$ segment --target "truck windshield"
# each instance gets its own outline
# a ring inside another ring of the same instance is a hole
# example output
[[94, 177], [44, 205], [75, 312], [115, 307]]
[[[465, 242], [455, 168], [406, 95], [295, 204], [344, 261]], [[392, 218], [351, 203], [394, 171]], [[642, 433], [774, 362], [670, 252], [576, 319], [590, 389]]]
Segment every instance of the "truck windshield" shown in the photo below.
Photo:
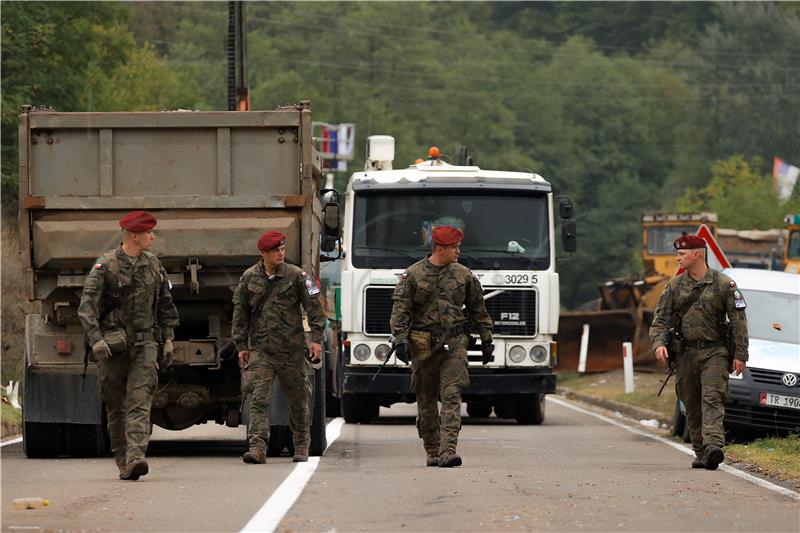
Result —
[[405, 268], [430, 252], [430, 232], [436, 225], [454, 225], [464, 230], [465, 238], [461, 245], [460, 262], [472, 269], [525, 269], [544, 270], [550, 265], [550, 252], [548, 203], [546, 193], [530, 191], [418, 190], [410, 191], [363, 191], [356, 194], [354, 214], [352, 261], [357, 268]]
[[674, 240], [681, 236], [684, 232], [692, 235], [697, 232], [697, 226], [659, 226], [647, 228], [647, 249], [649, 254], [654, 255], [675, 255], [675, 250], [673, 244]]

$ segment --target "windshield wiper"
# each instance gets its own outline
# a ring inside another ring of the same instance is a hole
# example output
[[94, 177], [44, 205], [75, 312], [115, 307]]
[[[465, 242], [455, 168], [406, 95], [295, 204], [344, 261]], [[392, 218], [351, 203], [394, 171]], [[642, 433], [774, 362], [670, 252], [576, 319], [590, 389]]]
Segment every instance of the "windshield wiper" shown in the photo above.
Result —
[[468, 250], [475, 252], [497, 253], [501, 253], [509, 255], [523, 257], [527, 259], [533, 260], [535, 258], [532, 258], [519, 251], [513, 251], [498, 249], [475, 249], [471, 248]]
[[[373, 250], [380, 251], [389, 252], [406, 257], [412, 259], [420, 259], [421, 257], [417, 255], [412, 254], [411, 252], [396, 248], [384, 247], [361, 246], [357, 246], [356, 249], [359, 250]], [[423, 251], [422, 257], [424, 257], [424, 253]]]

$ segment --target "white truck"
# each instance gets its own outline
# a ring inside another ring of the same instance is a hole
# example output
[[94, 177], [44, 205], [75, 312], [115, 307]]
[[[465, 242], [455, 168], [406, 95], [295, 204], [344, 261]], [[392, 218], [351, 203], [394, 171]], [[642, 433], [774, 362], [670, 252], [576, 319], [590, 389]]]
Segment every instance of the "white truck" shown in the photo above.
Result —
[[[448, 162], [432, 147], [430, 157], [403, 169], [393, 170], [394, 138], [387, 136], [373, 136], [368, 139], [366, 171], [353, 174], [347, 187], [343, 241], [345, 252], [341, 268], [341, 348], [334, 378], [343, 416], [347, 422], [367, 423], [378, 415], [380, 405], [415, 401], [410, 388], [410, 368], [390, 354], [390, 320], [393, 290], [403, 270], [430, 252], [430, 233], [435, 225], [458, 225], [465, 233], [459, 260], [476, 274], [483, 286], [486, 307], [494, 322], [494, 360], [483, 367], [476, 333], [468, 352], [471, 385], [462, 392], [469, 416], [486, 417], [493, 411], [500, 418], [515, 418], [519, 423], [540, 424], [545, 416], [544, 394], [555, 392], [559, 306], [559, 276], [556, 271], [555, 206], [559, 208], [564, 249], [571, 252], [576, 249], [575, 223], [570, 200], [554, 196], [551, 185], [536, 173], [487, 170], [474, 166], [463, 148], [456, 165]], [[372, 379], [385, 360], [386, 366], [376, 379]]]

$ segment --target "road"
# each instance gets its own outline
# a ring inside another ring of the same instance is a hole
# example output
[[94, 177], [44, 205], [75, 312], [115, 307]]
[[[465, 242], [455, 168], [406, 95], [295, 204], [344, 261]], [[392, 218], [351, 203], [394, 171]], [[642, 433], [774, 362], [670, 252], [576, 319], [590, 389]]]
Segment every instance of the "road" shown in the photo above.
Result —
[[[2, 447], [2, 531], [70, 530], [105, 531], [219, 531], [268, 530], [278, 523], [277, 531], [787, 531], [800, 532], [800, 501], [722, 470], [713, 472], [689, 469], [690, 456], [664, 441], [655, 440], [640, 430], [628, 431], [616, 420], [594, 416], [585, 408], [558, 398], [548, 400], [546, 422], [541, 426], [522, 426], [496, 419], [465, 419], [459, 446], [465, 465], [454, 469], [426, 468], [422, 449], [413, 424], [414, 407], [403, 405], [383, 410], [380, 422], [369, 425], [345, 425], [318, 465], [313, 460], [296, 469], [290, 458], [270, 458], [266, 466], [245, 465], [238, 459], [244, 445], [244, 430], [202, 425], [183, 432], [155, 431], [148, 457], [152, 473], [138, 482], [121, 482], [111, 458], [35, 460], [23, 458], [21, 443]], [[10, 501], [18, 496], [40, 496], [51, 500], [49, 508], [37, 510], [13, 510]], [[297, 476], [311, 476], [296, 501], [286, 494], [303, 487]]]

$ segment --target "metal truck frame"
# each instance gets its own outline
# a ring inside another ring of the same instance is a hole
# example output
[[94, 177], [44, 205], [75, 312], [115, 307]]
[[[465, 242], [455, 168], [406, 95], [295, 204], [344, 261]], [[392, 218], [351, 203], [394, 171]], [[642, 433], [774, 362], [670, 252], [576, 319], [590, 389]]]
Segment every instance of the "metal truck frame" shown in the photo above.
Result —
[[[104, 410], [97, 393], [95, 363], [88, 363], [88, 377], [84, 380], [85, 335], [76, 313], [86, 275], [97, 257], [120, 242], [118, 219], [127, 211], [145, 208], [159, 218], [153, 250], [166, 268], [182, 324], [176, 329], [174, 365], [160, 378], [151, 413], [152, 423], [174, 431], [210, 421], [234, 427], [247, 421], [247, 405], [243, 405], [236, 351], [230, 337], [232, 292], [242, 273], [258, 259], [255, 243], [264, 230], [276, 229], [287, 234], [287, 259], [317, 277], [319, 270], [320, 233], [331, 235], [339, 230], [323, 225], [323, 217], [339, 209], [334, 203], [323, 208], [318, 198], [321, 185], [320, 160], [312, 143], [310, 105], [303, 102], [269, 111], [234, 112], [61, 113], [24, 106], [19, 125], [19, 223], [26, 295], [41, 306], [40, 312], [26, 316], [23, 419], [25, 453], [30, 457], [68, 455], [93, 457], [107, 450]], [[291, 444], [285, 399], [276, 385], [271, 408], [270, 454], [277, 454]], [[321, 455], [325, 448], [324, 371], [316, 371], [313, 397], [311, 454]]]

